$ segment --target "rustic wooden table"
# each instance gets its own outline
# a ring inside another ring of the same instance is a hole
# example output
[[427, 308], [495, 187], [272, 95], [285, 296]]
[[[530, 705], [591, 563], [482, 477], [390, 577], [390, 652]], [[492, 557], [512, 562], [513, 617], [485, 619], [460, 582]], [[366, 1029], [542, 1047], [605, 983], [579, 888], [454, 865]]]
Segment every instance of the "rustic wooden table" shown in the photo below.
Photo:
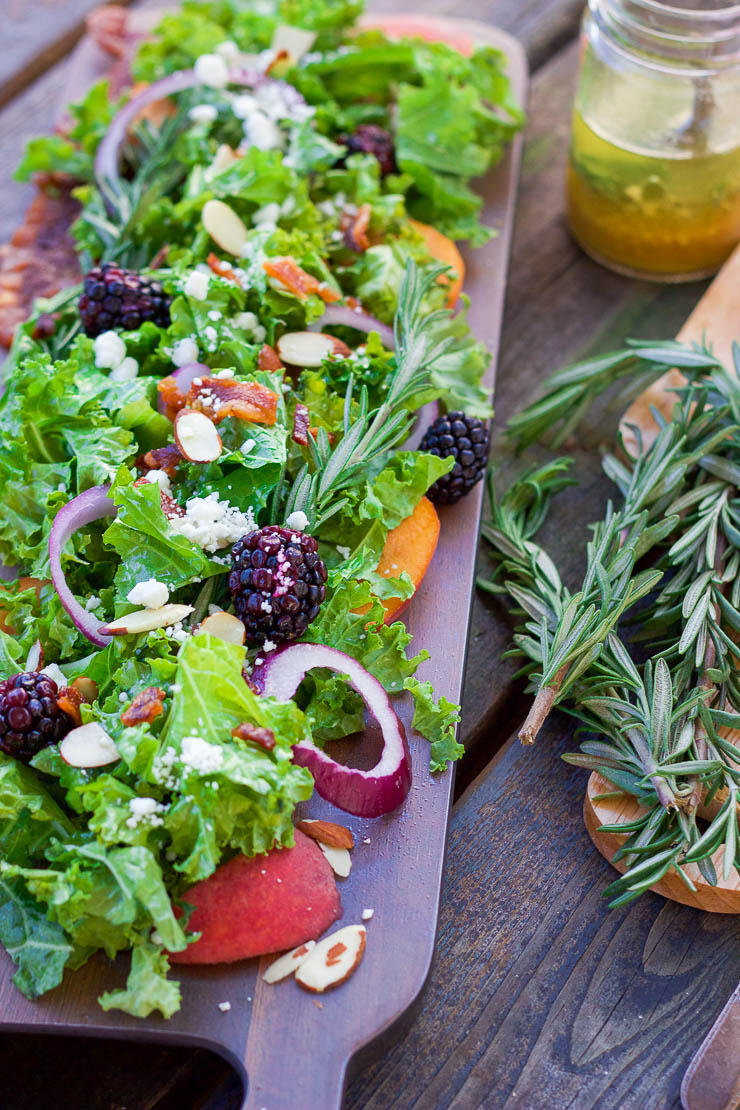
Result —
[[[485, 596], [475, 602], [461, 732], [468, 752], [458, 774], [458, 799], [453, 813], [437, 957], [415, 1024], [381, 1060], [357, 1075], [346, 1096], [347, 1110], [666, 1110], [679, 1107], [678, 1085], [688, 1062], [740, 976], [740, 938], [735, 918], [708, 915], [647, 895], [627, 909], [609, 912], [602, 897], [611, 869], [592, 849], [580, 816], [586, 775], [559, 760], [570, 740], [570, 723], [556, 714], [534, 749], [522, 750], [513, 737], [527, 700], [508, 663], [500, 661], [511, 631], [504, 611]], [[591, 263], [571, 242], [563, 221], [562, 184], [577, 55], [576, 35], [582, 0], [473, 0], [463, 12], [450, 0], [409, 0], [400, 7], [485, 19], [519, 36], [526, 45], [533, 74], [528, 127], [497, 385], [497, 427], [536, 393], [544, 376], [566, 362], [619, 344], [628, 336], [666, 337], [676, 333], [704, 286], [661, 287], [620, 278]], [[1, 1045], [0, 1110], [38, 1110], [54, 1102], [68, 1110], [234, 1110], [239, 1104], [241, 1088], [225, 1064], [205, 1052], [7, 1035]], [[0, 149], [7, 169], [18, 161], [24, 141], [51, 121], [68, 74], [67, 55], [94, 0], [4, 0], [4, 48], [0, 58]], [[576, 452], [587, 486], [575, 495], [563, 494], [543, 533], [566, 578], [579, 574], [579, 537], [608, 496], [593, 441]], [[0, 192], [0, 242], [9, 236], [30, 196], [16, 185]], [[518, 463], [498, 448], [500, 480], [504, 485]], [[370, 10], [397, 10], [397, 0], [376, 0]]]

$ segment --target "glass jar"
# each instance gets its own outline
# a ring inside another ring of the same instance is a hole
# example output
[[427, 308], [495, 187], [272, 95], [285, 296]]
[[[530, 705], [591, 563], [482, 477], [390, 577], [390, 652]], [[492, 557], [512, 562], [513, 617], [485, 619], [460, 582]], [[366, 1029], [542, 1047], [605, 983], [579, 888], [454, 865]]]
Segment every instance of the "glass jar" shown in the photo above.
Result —
[[715, 273], [740, 239], [740, 5], [716, 0], [589, 0], [583, 23], [581, 69], [574, 109], [568, 177], [568, 217], [573, 236], [590, 256], [619, 273], [660, 281], [689, 281]]

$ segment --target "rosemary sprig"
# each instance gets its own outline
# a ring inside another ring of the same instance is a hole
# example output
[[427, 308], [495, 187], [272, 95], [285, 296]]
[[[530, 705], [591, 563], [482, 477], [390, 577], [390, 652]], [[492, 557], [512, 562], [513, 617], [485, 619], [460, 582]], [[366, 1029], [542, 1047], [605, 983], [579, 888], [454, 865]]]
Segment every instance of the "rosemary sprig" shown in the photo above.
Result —
[[[636, 459], [606, 455], [603, 468], [617, 487], [622, 504], [609, 503], [587, 546], [587, 570], [580, 588], [572, 594], [563, 584], [554, 562], [533, 539], [551, 498], [565, 482], [566, 459], [527, 473], [499, 500], [492, 489], [492, 517], [483, 534], [495, 550], [497, 566], [485, 589], [509, 594], [521, 619], [512, 653], [522, 656], [536, 696], [519, 736], [531, 744], [555, 704], [575, 717], [586, 734], [579, 752], [564, 758], [597, 772], [639, 801], [642, 815], [626, 830], [630, 836], [618, 854], [628, 869], [608, 890], [615, 906], [631, 900], [673, 868], [690, 887], [684, 864], [696, 862], [709, 883], [718, 881], [711, 857], [721, 845], [724, 878], [739, 866], [737, 804], [740, 781], [740, 752], [718, 730], [740, 726], [740, 686], [736, 673], [740, 649], [740, 467], [740, 380], [705, 347], [633, 342], [628, 349], [569, 368], [549, 380], [545, 397], [512, 420], [508, 431], [523, 445], [553, 429], [556, 442], [572, 432], [597, 395], [621, 378], [644, 384], [679, 365], [687, 382], [678, 388], [671, 420], [656, 415], [660, 429], [654, 444], [640, 445]], [[734, 347], [735, 368], [740, 370], [740, 348]], [[652, 658], [643, 658], [645, 643], [651, 644]]]
[[354, 384], [351, 376], [345, 395], [343, 436], [333, 449], [324, 429], [320, 429], [315, 440], [308, 436], [309, 460], [298, 473], [281, 508], [283, 493], [273, 501], [273, 518], [284, 517], [297, 510], [305, 512], [314, 530], [342, 508], [345, 502], [342, 492], [362, 479], [407, 439], [413, 425], [415, 409], [428, 398], [433, 387], [430, 375], [436, 362], [446, 353], [454, 342], [452, 336], [436, 340], [435, 326], [450, 316], [449, 310], [424, 311], [424, 299], [445, 268], [433, 268], [422, 274], [410, 260], [401, 285], [395, 323], [396, 366], [390, 375], [385, 399], [374, 409], [369, 409], [367, 388], [360, 389], [356, 412], [353, 419]]

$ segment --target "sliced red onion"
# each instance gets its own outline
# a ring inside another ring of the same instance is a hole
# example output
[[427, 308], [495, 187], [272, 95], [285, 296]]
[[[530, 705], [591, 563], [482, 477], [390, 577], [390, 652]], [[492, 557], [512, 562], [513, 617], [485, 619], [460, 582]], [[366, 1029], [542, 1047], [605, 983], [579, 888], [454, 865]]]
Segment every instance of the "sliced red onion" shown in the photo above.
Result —
[[73, 534], [84, 526], [104, 517], [117, 515], [117, 506], [107, 497], [110, 485], [101, 485], [90, 489], [79, 495], [60, 509], [54, 520], [49, 537], [49, 552], [52, 582], [63, 605], [76, 627], [95, 645], [104, 648], [112, 639], [100, 632], [101, 622], [78, 602], [68, 585], [61, 564], [61, 556], [66, 545]]
[[350, 327], [365, 333], [377, 332], [384, 346], [389, 349], [395, 349], [395, 338], [393, 329], [361, 309], [354, 309], [345, 305], [333, 304], [328, 306], [321, 318], [308, 326], [308, 330], [315, 331], [322, 331], [326, 326], [339, 325]]
[[308, 437], [310, 430], [310, 415], [308, 407], [301, 403], [297, 403], [295, 409], [292, 434], [291, 438], [298, 444], [305, 446], [308, 442]]
[[[202, 376], [206, 377], [210, 376], [212, 372], [207, 365], [196, 362], [190, 362], [176, 369], [171, 376], [175, 381], [181, 393], [187, 394], [195, 378]], [[164, 415], [166, 412], [166, 404], [161, 394], [158, 394], [157, 407], [158, 412]]]
[[383, 737], [383, 750], [379, 761], [370, 771], [351, 768], [338, 763], [309, 740], [302, 741], [293, 747], [293, 761], [311, 771], [318, 792], [323, 798], [347, 812], [364, 817], [376, 817], [395, 809], [405, 800], [411, 785], [411, 762], [404, 726], [397, 716], [382, 685], [355, 660], [344, 653], [324, 645], [307, 643], [290, 644], [269, 654], [252, 673], [251, 680], [261, 693], [286, 701], [290, 699], [309, 670], [316, 667], [323, 667], [347, 676], [351, 685], [360, 695], [377, 722]]

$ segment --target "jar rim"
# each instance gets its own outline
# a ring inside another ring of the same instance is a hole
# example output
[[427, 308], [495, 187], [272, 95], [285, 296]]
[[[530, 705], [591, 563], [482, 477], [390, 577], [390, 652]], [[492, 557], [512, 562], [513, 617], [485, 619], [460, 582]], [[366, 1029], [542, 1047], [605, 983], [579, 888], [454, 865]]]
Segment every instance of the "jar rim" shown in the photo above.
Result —
[[710, 73], [740, 64], [740, 1], [714, 8], [696, 6], [701, 0], [687, 0], [692, 6], [678, 7], [676, 1], [665, 3], [660, 0], [589, 0], [589, 8], [596, 19], [622, 49], [649, 60], [655, 65], [697, 74], [699, 70]]

